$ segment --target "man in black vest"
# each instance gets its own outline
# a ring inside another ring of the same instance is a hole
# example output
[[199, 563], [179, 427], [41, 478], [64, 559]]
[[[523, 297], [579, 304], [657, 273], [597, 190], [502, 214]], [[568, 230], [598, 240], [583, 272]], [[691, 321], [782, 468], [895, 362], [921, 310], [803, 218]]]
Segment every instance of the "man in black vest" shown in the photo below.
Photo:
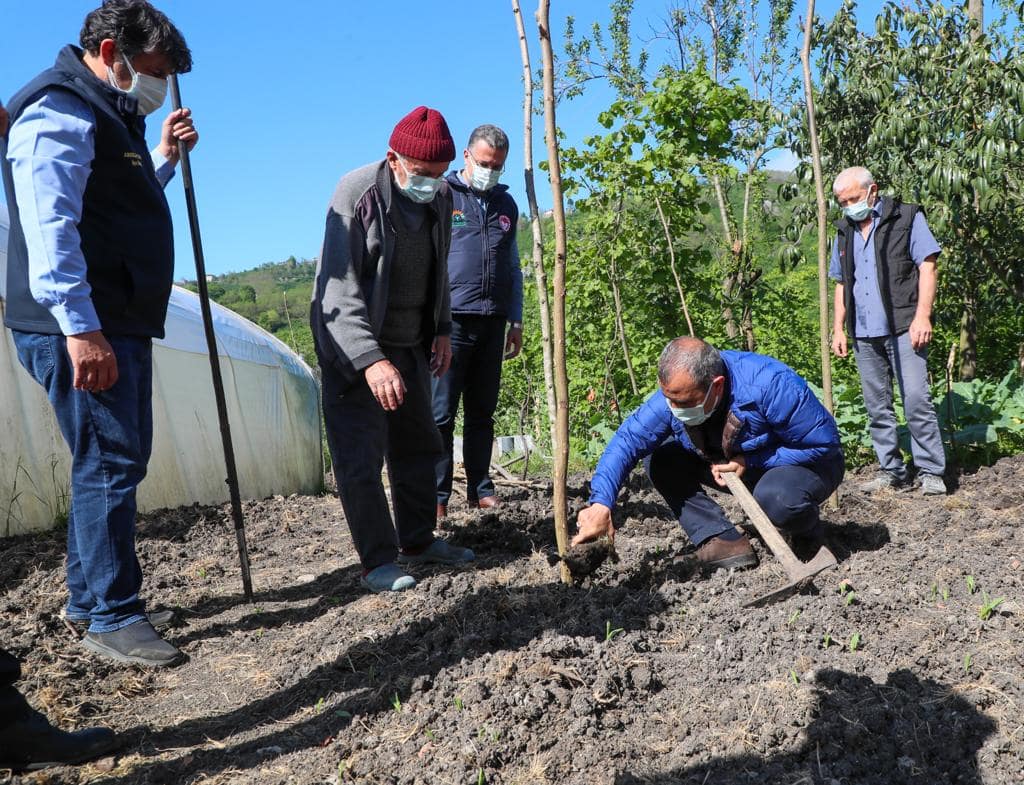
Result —
[[146, 616], [139, 594], [142, 577], [135, 551], [136, 488], [145, 476], [152, 443], [152, 339], [162, 337], [173, 276], [173, 239], [171, 217], [163, 192], [177, 162], [179, 141], [192, 147], [198, 139], [188, 109], [172, 112], [162, 125], [159, 145], [151, 153], [146, 144], [144, 116], [163, 105], [169, 74], [190, 71], [191, 55], [182, 35], [165, 16], [144, 0], [109, 0], [86, 17], [80, 36], [81, 49], [69, 45], [61, 51], [54, 66], [37, 76], [8, 102], [11, 124], [8, 141], [1, 145], [4, 184], [11, 217], [5, 323], [12, 331], [20, 362], [45, 389], [72, 454], [67, 570], [69, 622], [86, 629], [83, 646], [117, 661], [160, 666], [178, 663], [182, 653], [161, 639], [151, 623], [167, 623], [167, 614]]
[[438, 518], [445, 517], [453, 483], [453, 434], [459, 406], [463, 401], [463, 462], [465, 467], [467, 501], [473, 507], [490, 508], [500, 504], [489, 472], [494, 432], [493, 416], [498, 402], [502, 361], [519, 355], [522, 344], [522, 276], [516, 238], [519, 210], [506, 185], [498, 183], [510, 147], [507, 135], [495, 125], [481, 125], [472, 131], [464, 153], [464, 167], [446, 176], [452, 193], [451, 246], [448, 258], [452, 319], [452, 364], [447, 373], [435, 380], [433, 387], [433, 414], [445, 447], [436, 469]]
[[881, 470], [876, 478], [861, 487], [866, 492], [907, 485], [912, 480], [899, 447], [892, 384], [894, 376], [899, 384], [911, 438], [911, 449], [924, 496], [945, 494], [945, 455], [937, 419], [930, 396], [927, 373], [927, 349], [932, 337], [931, 313], [936, 290], [936, 262], [940, 249], [919, 206], [879, 195], [878, 187], [867, 168], [853, 167], [842, 171], [834, 182], [834, 192], [845, 217], [839, 223], [829, 276], [836, 280], [832, 349], [840, 357], [848, 356], [847, 338], [852, 340], [865, 403], [870, 419], [869, 428]]

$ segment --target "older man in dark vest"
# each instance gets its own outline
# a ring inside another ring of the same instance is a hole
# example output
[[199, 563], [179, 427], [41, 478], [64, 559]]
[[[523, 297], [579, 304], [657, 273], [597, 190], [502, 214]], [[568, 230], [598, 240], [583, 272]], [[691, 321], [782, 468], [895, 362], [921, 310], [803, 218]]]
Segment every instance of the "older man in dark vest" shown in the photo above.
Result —
[[45, 389], [72, 454], [67, 570], [69, 622], [86, 629], [83, 646], [116, 661], [159, 666], [176, 664], [183, 655], [155, 632], [153, 624], [167, 622], [167, 615], [147, 616], [139, 595], [143, 578], [135, 551], [136, 488], [146, 474], [152, 439], [152, 339], [162, 337], [173, 276], [173, 237], [170, 213], [163, 192], [178, 160], [178, 141], [193, 147], [198, 138], [187, 109], [172, 112], [163, 123], [158, 146], [150, 153], [145, 140], [145, 116], [163, 105], [169, 75], [191, 70], [191, 55], [183, 37], [166, 16], [143, 0], [109, 0], [86, 17], [80, 36], [81, 48], [69, 45], [60, 52], [55, 65], [34, 78], [8, 102], [11, 126], [2, 150], [3, 179], [11, 216], [5, 325], [11, 329], [21, 363]]
[[832, 254], [830, 277], [836, 281], [832, 349], [840, 358], [848, 355], [848, 340], [852, 342], [870, 423], [870, 432], [881, 469], [876, 478], [861, 487], [866, 492], [909, 485], [912, 479], [899, 446], [893, 399], [893, 377], [899, 385], [911, 438], [911, 450], [923, 495], [945, 495], [945, 454], [927, 379], [927, 348], [932, 338], [931, 313], [936, 291], [936, 261], [941, 249], [929, 229], [921, 206], [880, 195], [871, 173], [863, 167], [851, 167], [838, 174], [833, 190], [845, 216], [837, 223], [837, 235]]

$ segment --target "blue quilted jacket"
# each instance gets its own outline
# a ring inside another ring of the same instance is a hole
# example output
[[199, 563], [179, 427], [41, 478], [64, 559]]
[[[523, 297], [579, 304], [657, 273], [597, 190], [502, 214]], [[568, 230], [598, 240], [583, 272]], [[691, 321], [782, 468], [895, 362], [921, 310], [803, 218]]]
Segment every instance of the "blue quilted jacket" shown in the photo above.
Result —
[[[842, 460], [843, 455], [836, 422], [798, 374], [782, 362], [764, 355], [729, 350], [721, 352], [730, 384], [729, 413], [724, 431], [724, 454], [729, 457], [742, 454], [749, 469], [769, 469], [777, 466], [823, 464]], [[699, 438], [672, 416], [662, 393], [659, 389], [623, 422], [602, 455], [591, 483], [590, 502], [613, 507], [620, 487], [635, 465], [669, 438], [676, 438], [686, 449], [704, 455], [695, 445]]]

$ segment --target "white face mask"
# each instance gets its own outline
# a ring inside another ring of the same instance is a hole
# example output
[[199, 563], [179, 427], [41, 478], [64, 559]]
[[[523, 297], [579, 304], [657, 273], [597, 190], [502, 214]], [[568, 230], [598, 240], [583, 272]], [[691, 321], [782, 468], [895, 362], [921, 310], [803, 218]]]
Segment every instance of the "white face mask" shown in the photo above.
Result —
[[112, 68], [108, 67], [108, 81], [116, 89], [136, 99], [138, 104], [138, 115], [148, 115], [160, 108], [165, 101], [168, 87], [167, 80], [139, 73], [133, 68], [127, 57], [122, 60], [132, 77], [132, 85], [127, 89], [121, 88], [118, 84]]
[[407, 179], [405, 186], [399, 185], [400, 190], [412, 200], [418, 203], [428, 203], [433, 200], [441, 184], [441, 178], [437, 178], [410, 173], [401, 156], [396, 153], [396, 157]]
[[488, 191], [498, 184], [500, 177], [502, 173], [501, 169], [492, 169], [484, 166], [477, 162], [470, 152], [470, 158], [473, 163], [473, 168], [470, 177], [470, 184], [473, 189], [479, 191]]
[[704, 399], [700, 405], [692, 407], [676, 407], [670, 401], [666, 400], [669, 409], [673, 416], [685, 426], [691, 427], [695, 427], [704, 423], [713, 413], [718, 404], [717, 400], [711, 412], [705, 412], [705, 407], [710, 397], [712, 389], [709, 387]]

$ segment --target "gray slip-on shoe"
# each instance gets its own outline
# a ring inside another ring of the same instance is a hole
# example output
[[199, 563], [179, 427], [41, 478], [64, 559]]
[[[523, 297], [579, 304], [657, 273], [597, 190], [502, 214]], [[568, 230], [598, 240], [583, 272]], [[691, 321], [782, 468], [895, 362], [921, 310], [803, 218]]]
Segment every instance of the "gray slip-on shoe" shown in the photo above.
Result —
[[[175, 610], [166, 609], [162, 610], [152, 611], [145, 614], [150, 624], [157, 630], [167, 629], [173, 625], [177, 620], [177, 614]], [[74, 619], [65, 617], [66, 622], [72, 626], [80, 633], [84, 635], [87, 631], [91, 623], [89, 619]]]
[[947, 487], [944, 480], [941, 476], [930, 474], [921, 474], [920, 478], [921, 492], [923, 496], [942, 495], [947, 495]]
[[142, 620], [115, 631], [102, 633], [88, 632], [82, 640], [82, 645], [91, 651], [119, 662], [159, 667], [165, 667], [177, 664], [184, 659], [184, 654], [172, 645], [163, 640], [148, 621]]
[[375, 593], [401, 591], [415, 587], [416, 583], [415, 579], [395, 564], [389, 563], [375, 568], [362, 577], [360, 581], [364, 587]]
[[419, 554], [411, 554], [400, 552], [397, 559], [400, 564], [435, 564], [456, 565], [470, 562], [476, 559], [473, 551], [467, 548], [453, 545], [443, 539], [437, 538]]

